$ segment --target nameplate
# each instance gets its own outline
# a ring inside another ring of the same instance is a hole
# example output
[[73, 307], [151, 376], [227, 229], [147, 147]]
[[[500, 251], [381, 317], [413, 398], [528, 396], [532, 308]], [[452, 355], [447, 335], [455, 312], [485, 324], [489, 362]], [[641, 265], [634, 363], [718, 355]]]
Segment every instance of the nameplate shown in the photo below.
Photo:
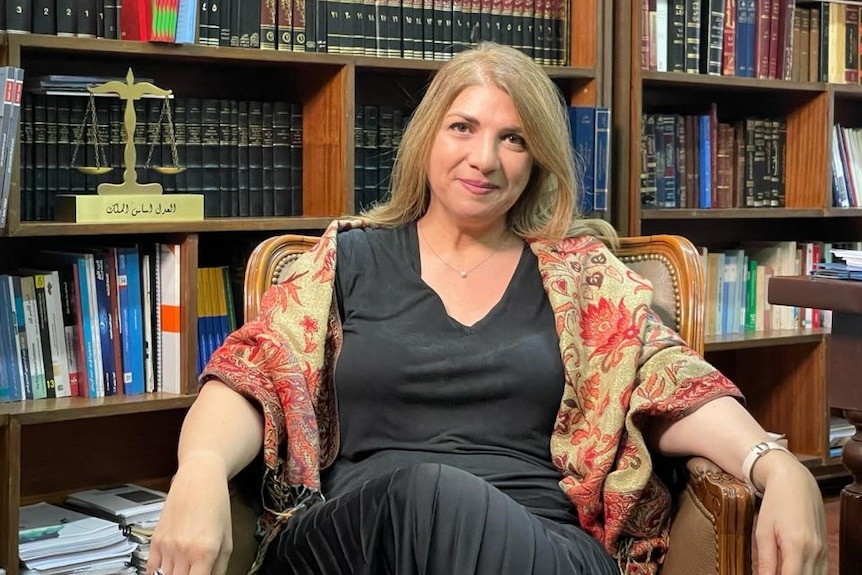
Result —
[[204, 219], [204, 199], [202, 194], [149, 194], [145, 195], [58, 195], [55, 199], [55, 220], [63, 222], [86, 223], [143, 223], [193, 221], [200, 221]]

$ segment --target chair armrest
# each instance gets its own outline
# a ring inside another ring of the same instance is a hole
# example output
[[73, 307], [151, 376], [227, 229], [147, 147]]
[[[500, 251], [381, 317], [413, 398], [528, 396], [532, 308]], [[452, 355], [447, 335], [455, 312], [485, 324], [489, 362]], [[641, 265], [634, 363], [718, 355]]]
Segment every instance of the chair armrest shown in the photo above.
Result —
[[688, 482], [680, 497], [679, 506], [672, 520], [668, 553], [661, 571], [661, 575], [688, 575], [692, 573], [707, 575], [748, 575], [751, 571], [752, 537], [755, 503], [754, 491], [748, 484], [723, 471], [709, 460], [694, 456], [687, 462]]

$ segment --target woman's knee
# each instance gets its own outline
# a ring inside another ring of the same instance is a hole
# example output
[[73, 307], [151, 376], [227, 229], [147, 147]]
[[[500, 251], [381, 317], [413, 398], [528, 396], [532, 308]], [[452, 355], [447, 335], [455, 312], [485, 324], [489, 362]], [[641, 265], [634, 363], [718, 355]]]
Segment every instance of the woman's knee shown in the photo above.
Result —
[[421, 463], [398, 469], [392, 476], [387, 489], [390, 499], [400, 503], [443, 502], [468, 498], [484, 499], [483, 495], [491, 486], [484, 480], [463, 470], [445, 464], [433, 463]]

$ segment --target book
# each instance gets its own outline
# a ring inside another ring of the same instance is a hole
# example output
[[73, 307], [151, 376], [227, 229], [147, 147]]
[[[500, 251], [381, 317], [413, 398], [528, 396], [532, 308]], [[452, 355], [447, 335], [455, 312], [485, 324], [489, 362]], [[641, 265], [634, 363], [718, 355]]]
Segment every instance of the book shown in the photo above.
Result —
[[163, 508], [166, 496], [165, 492], [145, 487], [135, 484], [125, 484], [120, 486], [103, 489], [90, 489], [73, 493], [66, 497], [66, 504], [93, 514], [125, 525], [157, 519]]

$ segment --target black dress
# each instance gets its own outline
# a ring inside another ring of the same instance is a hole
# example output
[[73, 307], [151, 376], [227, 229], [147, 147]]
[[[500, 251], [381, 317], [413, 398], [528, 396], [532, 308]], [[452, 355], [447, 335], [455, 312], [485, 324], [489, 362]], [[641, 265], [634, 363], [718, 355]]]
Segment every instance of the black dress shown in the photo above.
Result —
[[345, 340], [334, 371], [341, 431], [339, 455], [333, 465], [321, 473], [325, 501], [297, 513], [268, 551], [264, 573], [439, 574], [619, 574], [615, 560], [578, 526], [576, 511], [557, 484], [562, 477], [550, 461], [550, 436], [563, 391], [564, 376], [552, 311], [545, 295], [534, 254], [525, 246], [513, 277], [502, 298], [481, 321], [467, 327], [449, 317], [439, 296], [421, 279], [416, 228], [413, 224], [395, 229], [352, 230], [338, 234], [336, 288]]

